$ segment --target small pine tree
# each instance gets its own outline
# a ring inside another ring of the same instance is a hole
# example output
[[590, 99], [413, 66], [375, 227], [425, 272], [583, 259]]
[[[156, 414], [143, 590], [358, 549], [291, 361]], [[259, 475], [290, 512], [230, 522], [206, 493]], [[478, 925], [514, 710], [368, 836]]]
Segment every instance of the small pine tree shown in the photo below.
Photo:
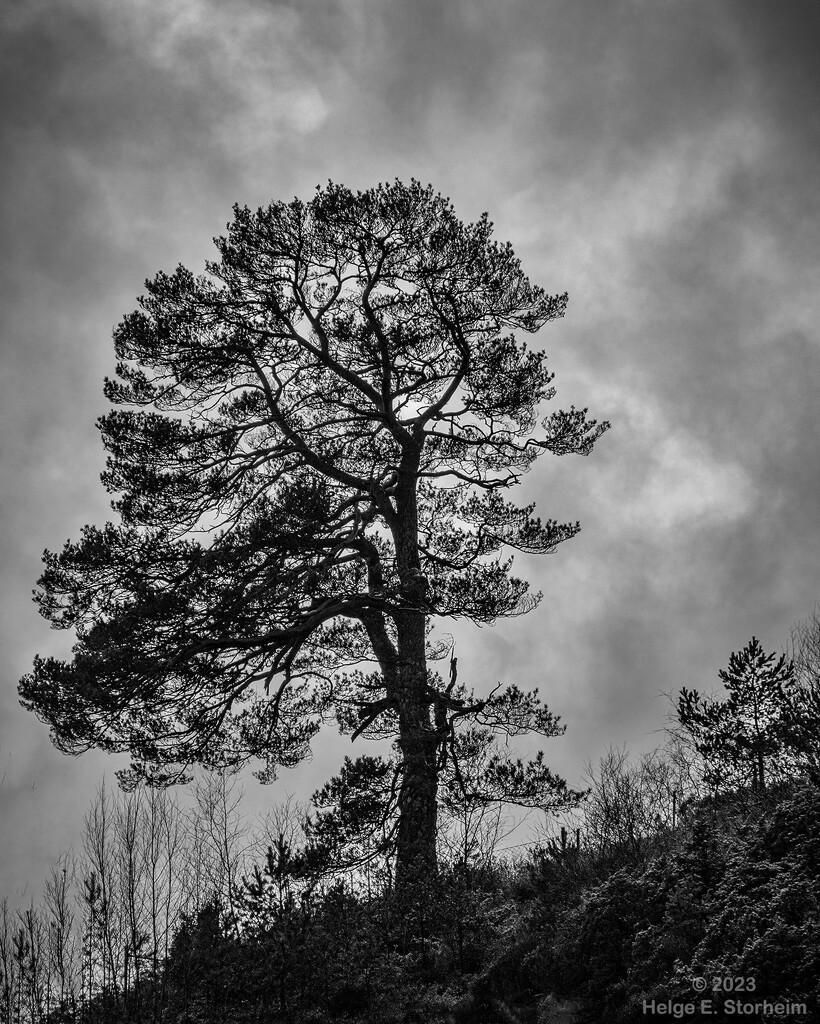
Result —
[[693, 690], [682, 689], [678, 703], [678, 718], [682, 726], [692, 737], [696, 748], [707, 764], [707, 778], [714, 786], [730, 784], [750, 785], [755, 792], [764, 790], [774, 764], [783, 761], [789, 747], [788, 720], [796, 686], [793, 665], [782, 656], [777, 661], [774, 653], [767, 655], [754, 636], [744, 649], [731, 655], [728, 669], [718, 672], [728, 694], [723, 701], [704, 696]]

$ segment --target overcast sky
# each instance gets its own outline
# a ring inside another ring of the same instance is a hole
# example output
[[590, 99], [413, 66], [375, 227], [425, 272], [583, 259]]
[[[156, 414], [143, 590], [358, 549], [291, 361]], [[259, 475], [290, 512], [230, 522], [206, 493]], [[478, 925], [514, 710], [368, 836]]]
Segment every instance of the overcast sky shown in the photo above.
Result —
[[[536, 336], [550, 355], [560, 405], [581, 404], [614, 425], [588, 459], [540, 459], [524, 486], [544, 516], [582, 521], [582, 533], [548, 558], [522, 560], [544, 603], [526, 618], [479, 631], [457, 630], [460, 678], [484, 691], [498, 680], [538, 686], [569, 731], [546, 745], [550, 762], [574, 784], [611, 741], [639, 752], [658, 745], [669, 708], [659, 694], [685, 685], [712, 690], [730, 655], [756, 634], [770, 651], [784, 646], [791, 623], [807, 616], [820, 596], [820, 299], [820, 60], [820, 5], [809, 0], [412, 0], [231, 0], [6, 0], [0, 10], [2, 97], [1, 392], [0, 896], [38, 891], [49, 862], [78, 839], [82, 815], [99, 781], [122, 764], [97, 753], [69, 759], [52, 749], [46, 729], [17, 705], [16, 686], [35, 654], [65, 654], [67, 637], [50, 632], [30, 600], [43, 552], [110, 516], [95, 418], [106, 410], [100, 382], [113, 368], [111, 329], [133, 306], [146, 278], [181, 262], [200, 272], [235, 203], [253, 205], [310, 193], [329, 178], [360, 189], [394, 177], [432, 182], [468, 221], [489, 210], [498, 238], [511, 241], [533, 282], [571, 295], [567, 317]], [[250, 781], [250, 809], [321, 783], [349, 750], [349, 741], [329, 737], [312, 765], [264, 790]]]

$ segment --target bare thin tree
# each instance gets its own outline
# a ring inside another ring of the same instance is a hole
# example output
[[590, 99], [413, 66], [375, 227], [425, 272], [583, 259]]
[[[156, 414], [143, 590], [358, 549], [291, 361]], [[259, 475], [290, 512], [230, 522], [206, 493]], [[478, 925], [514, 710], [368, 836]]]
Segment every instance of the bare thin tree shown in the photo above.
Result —
[[227, 922], [236, 935], [240, 932], [239, 913], [241, 886], [241, 878], [246, 868], [247, 855], [253, 844], [248, 827], [239, 810], [241, 792], [235, 775], [226, 771], [216, 771], [205, 774], [195, 783], [196, 813], [204, 842], [206, 877], [208, 887], [218, 898]]
[[72, 1019], [76, 1016], [79, 994], [80, 972], [79, 949], [76, 931], [77, 922], [74, 907], [74, 888], [76, 881], [76, 861], [72, 854], [62, 856], [52, 868], [43, 890], [43, 914], [47, 934], [49, 982], [48, 1007], [60, 1006], [70, 1014]]

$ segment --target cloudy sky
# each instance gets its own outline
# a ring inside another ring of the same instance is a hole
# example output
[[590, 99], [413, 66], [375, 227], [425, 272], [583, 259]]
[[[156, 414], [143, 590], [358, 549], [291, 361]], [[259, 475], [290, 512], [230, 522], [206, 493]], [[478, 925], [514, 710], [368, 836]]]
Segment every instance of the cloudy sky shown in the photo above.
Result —
[[[544, 603], [525, 619], [458, 636], [461, 678], [482, 690], [499, 679], [538, 686], [569, 727], [566, 737], [549, 742], [550, 761], [574, 783], [610, 742], [638, 751], [657, 746], [669, 707], [658, 694], [687, 685], [712, 690], [731, 653], [756, 634], [769, 650], [783, 646], [791, 623], [809, 614], [820, 596], [820, 299], [820, 62], [820, 4], [805, 0], [465, 0], [292, 0], [6, 0], [0, 11], [2, 123], [0, 466], [2, 607], [0, 667], [0, 895], [36, 894], [49, 862], [78, 839], [81, 816], [97, 784], [121, 764], [96, 753], [72, 760], [53, 751], [45, 728], [17, 705], [16, 684], [35, 654], [65, 654], [67, 637], [50, 632], [30, 600], [42, 553], [110, 514], [98, 477], [104, 461], [93, 421], [106, 409], [100, 380], [114, 368], [110, 329], [134, 305], [145, 278], [182, 262], [198, 272], [237, 202], [250, 205], [309, 194], [328, 177], [359, 189], [394, 177], [430, 180], [468, 221], [486, 209], [535, 282], [571, 294], [568, 315], [537, 336], [550, 355], [561, 405], [582, 404], [614, 425], [589, 459], [540, 460], [525, 487], [545, 515], [582, 522], [583, 532], [551, 557], [526, 564]], [[329, 738], [312, 764], [271, 789], [248, 788], [251, 809], [325, 780], [349, 743]]]

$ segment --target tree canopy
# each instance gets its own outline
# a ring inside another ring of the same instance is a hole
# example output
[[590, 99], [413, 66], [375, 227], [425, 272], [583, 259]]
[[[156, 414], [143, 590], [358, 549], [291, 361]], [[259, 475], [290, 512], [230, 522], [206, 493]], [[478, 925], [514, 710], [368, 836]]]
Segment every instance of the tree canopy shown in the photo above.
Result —
[[678, 717], [681, 724], [693, 738], [697, 749], [708, 764], [708, 779], [713, 785], [748, 784], [755, 790], [763, 790], [779, 759], [783, 760], [791, 745], [790, 737], [793, 703], [797, 692], [793, 665], [775, 654], [766, 654], [758, 640], [753, 637], [744, 649], [731, 655], [728, 669], [718, 672], [727, 692], [726, 700], [720, 701], [683, 688], [678, 701]]
[[[308, 201], [276, 202], [256, 211], [236, 206], [225, 236], [214, 240], [220, 257], [199, 277], [182, 267], [149, 281], [139, 307], [115, 328], [116, 374], [104, 387], [115, 408], [98, 422], [108, 459], [103, 479], [120, 522], [83, 529], [82, 539], [46, 556], [37, 599], [42, 614], [57, 628], [77, 630], [72, 660], [39, 658], [21, 684], [22, 702], [49, 724], [57, 747], [71, 753], [94, 747], [133, 754], [128, 781], [178, 782], [193, 763], [222, 767], [259, 757], [263, 781], [304, 758], [321, 723], [335, 719], [348, 734], [398, 737], [399, 860], [434, 858], [436, 786], [442, 766], [455, 756], [454, 729], [461, 721], [510, 734], [561, 731], [536, 694], [511, 685], [479, 700], [452, 673], [446, 683], [428, 664], [447, 650], [430, 632], [434, 620], [461, 617], [481, 625], [531, 610], [540, 599], [513, 573], [511, 552], [548, 553], [578, 532], [578, 524], [544, 520], [504, 497], [542, 453], [587, 455], [606, 428], [575, 407], [539, 416], [554, 391], [544, 352], [530, 350], [515, 332], [534, 332], [565, 312], [566, 294], [551, 295], [528, 282], [510, 245], [495, 242], [487, 215], [464, 225], [448, 201], [429, 186], [395, 181], [359, 193], [329, 182]], [[504, 772], [512, 798], [522, 774]]]

